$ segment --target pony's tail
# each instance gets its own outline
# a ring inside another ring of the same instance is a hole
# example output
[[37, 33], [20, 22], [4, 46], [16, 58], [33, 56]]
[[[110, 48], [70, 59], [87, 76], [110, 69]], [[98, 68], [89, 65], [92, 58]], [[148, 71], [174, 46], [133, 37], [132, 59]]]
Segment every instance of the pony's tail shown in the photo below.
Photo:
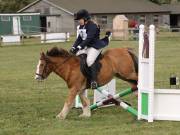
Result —
[[133, 53], [131, 48], [128, 48], [128, 52], [132, 58], [132, 60], [133, 60], [136, 73], [138, 74], [138, 57]]

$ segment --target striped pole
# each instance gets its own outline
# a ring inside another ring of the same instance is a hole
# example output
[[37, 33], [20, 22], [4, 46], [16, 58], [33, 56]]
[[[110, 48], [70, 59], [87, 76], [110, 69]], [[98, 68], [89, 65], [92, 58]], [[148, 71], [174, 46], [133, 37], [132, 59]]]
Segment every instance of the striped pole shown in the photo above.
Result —
[[[126, 110], [128, 112], [135, 116], [137, 116], [138, 113], [137, 110], [125, 103], [126, 102], [121, 101], [120, 102], [119, 106]], [[99, 102], [95, 104], [90, 107], [92, 109], [90, 110], [96, 109], [101, 106], [105, 104], [103, 103], [108, 100], [104, 100], [104, 101]]]
[[120, 106], [127, 111], [135, 116], [139, 115], [138, 114], [137, 110], [135, 109], [123, 102], [122, 103], [121, 101]]
[[[122, 97], [134, 92], [134, 90], [130, 88], [129, 88], [125, 90], [124, 90], [121, 92], [112, 96], [114, 99], [119, 99], [117, 98]], [[109, 99], [105, 99], [101, 101], [90, 106], [91, 111], [92, 110], [96, 109], [101, 106], [104, 105], [103, 102], [108, 100]], [[111, 96], [107, 93], [103, 93], [105, 92], [102, 93], [102, 91], [99, 89], [97, 89], [98, 91], [107, 96], [107, 97]]]

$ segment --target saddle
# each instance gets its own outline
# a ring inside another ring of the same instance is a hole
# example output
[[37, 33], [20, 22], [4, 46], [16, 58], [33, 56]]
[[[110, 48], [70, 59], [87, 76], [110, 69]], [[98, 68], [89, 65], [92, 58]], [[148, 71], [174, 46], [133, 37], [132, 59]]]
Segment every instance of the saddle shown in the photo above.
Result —
[[[88, 66], [87, 65], [86, 61], [87, 55], [88, 54], [81, 54], [80, 56], [79, 54], [80, 62], [80, 69], [83, 75], [87, 78], [87, 82], [86, 87], [89, 88], [90, 88], [91, 80], [91, 73]], [[103, 57], [102, 53], [100, 53], [97, 58], [95, 62], [94, 63], [97, 70], [97, 75], [98, 77], [98, 73], [99, 73], [102, 66], [100, 62], [100, 61]]]

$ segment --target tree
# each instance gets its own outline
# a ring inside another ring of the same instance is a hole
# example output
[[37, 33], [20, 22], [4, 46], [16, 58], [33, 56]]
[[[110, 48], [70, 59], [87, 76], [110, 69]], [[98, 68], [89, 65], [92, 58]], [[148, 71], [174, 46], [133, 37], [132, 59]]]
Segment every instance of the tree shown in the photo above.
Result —
[[33, 1], [35, 0], [1, 0], [0, 3], [0, 12], [16, 12], [20, 9], [27, 5]]
[[169, 4], [171, 0], [149, 0], [151, 1], [158, 4]]
[[149, 0], [151, 1], [158, 4], [168, 4], [178, 2], [180, 2], [180, 0]]

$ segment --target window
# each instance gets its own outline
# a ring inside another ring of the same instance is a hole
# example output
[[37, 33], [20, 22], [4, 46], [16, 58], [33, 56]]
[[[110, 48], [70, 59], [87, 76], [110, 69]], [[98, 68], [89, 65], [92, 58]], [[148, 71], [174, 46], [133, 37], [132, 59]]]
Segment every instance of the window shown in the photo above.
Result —
[[10, 16], [1, 16], [1, 21], [10, 21]]
[[32, 19], [32, 17], [30, 16], [23, 16], [23, 21], [31, 21]]
[[154, 15], [154, 24], [158, 24], [159, 20], [159, 16], [158, 15]]
[[107, 16], [102, 16], [101, 19], [101, 24], [107, 24]]
[[140, 15], [140, 24], [145, 24], [145, 15]]

